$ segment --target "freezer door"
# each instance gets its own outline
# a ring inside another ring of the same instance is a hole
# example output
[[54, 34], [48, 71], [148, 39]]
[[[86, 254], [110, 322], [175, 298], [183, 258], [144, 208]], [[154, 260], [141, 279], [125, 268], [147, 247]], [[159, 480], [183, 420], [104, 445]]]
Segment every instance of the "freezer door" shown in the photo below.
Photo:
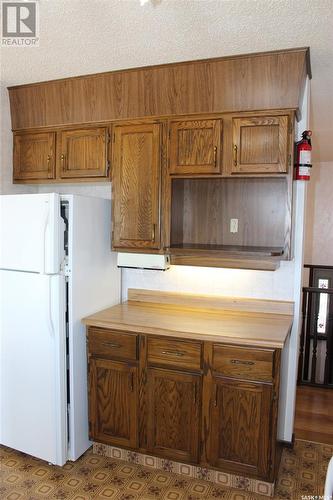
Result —
[[66, 383], [66, 344], [65, 321], [65, 277], [58, 275], [53, 276], [0, 270], [0, 443], [57, 465], [63, 465], [67, 458], [67, 406]]
[[49, 194], [7, 195], [0, 196], [0, 269], [4, 269], [53, 274], [59, 273], [60, 267], [63, 257], [63, 221], [60, 214], [60, 202], [59, 195], [51, 193]]

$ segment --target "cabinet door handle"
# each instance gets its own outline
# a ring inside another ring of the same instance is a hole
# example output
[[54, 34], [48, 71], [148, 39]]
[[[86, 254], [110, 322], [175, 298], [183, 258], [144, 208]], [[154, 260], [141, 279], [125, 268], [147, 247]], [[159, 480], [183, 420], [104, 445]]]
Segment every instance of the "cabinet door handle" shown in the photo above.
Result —
[[185, 354], [184, 352], [175, 350], [175, 351], [170, 350], [166, 350], [161, 352], [163, 353], [161, 354], [166, 355], [171, 355], [175, 356], [180, 357], [184, 356]]
[[197, 383], [195, 383], [194, 386], [194, 403], [196, 406], [197, 400]]
[[214, 157], [213, 163], [214, 161], [214, 168], [218, 167], [217, 166], [217, 146], [215, 146], [214, 149], [214, 155], [213, 159]]
[[107, 342], [103, 342], [100, 344], [106, 347], [117, 348], [123, 347], [122, 346], [122, 345], [118, 343], [116, 343], [105, 341]]
[[217, 384], [215, 384], [214, 399], [214, 407], [217, 407], [217, 400], [218, 392], [218, 388]]
[[153, 242], [155, 241], [156, 231], [156, 224], [153, 224], [152, 229], [152, 238], [151, 238]]
[[232, 359], [230, 361], [231, 364], [244, 365], [254, 365], [255, 363], [256, 362], [244, 360]]
[[238, 148], [236, 144], [233, 147], [233, 160], [234, 166], [237, 166], [238, 162]]
[[47, 155], [47, 163], [49, 164], [51, 159], [51, 155]]

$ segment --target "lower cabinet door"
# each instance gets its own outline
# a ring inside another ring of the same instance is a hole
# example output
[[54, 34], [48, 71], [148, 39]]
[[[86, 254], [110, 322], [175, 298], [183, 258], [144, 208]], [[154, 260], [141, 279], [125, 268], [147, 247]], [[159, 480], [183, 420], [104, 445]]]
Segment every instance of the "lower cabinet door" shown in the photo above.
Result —
[[200, 427], [201, 391], [201, 376], [169, 370], [151, 368], [148, 372], [148, 424], [147, 435], [149, 452], [171, 459], [197, 463], [198, 459], [199, 431]]
[[271, 420], [272, 387], [268, 384], [234, 381], [236, 380], [216, 378], [213, 381], [213, 393], [210, 426], [210, 443], [209, 462], [213, 466], [239, 474], [249, 473], [263, 477], [268, 477], [270, 470], [271, 443], [275, 437], [271, 436]]
[[134, 448], [138, 446], [137, 431], [137, 368], [129, 366], [125, 363], [117, 362], [108, 360], [91, 358], [89, 366], [89, 407], [90, 439], [109, 444], [129, 447]]

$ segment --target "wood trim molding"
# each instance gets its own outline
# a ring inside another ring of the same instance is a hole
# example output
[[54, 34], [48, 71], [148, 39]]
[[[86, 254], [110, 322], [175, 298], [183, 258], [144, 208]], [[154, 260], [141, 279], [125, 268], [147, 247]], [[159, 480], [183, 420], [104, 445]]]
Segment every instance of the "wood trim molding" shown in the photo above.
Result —
[[13, 130], [61, 126], [72, 124], [111, 121], [118, 119], [137, 119], [150, 116], [169, 116], [220, 112], [247, 111], [256, 109], [267, 110], [288, 108], [299, 109], [303, 83], [309, 73], [308, 60], [308, 48], [300, 48], [287, 50], [175, 63], [130, 69], [10, 87], [9, 92]]

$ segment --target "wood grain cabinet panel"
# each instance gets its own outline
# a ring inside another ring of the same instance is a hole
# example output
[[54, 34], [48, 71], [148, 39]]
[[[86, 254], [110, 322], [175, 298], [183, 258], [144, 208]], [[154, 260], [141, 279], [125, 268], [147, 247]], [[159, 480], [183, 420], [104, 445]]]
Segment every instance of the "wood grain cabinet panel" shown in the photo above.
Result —
[[219, 345], [213, 345], [213, 370], [227, 377], [240, 378], [250, 380], [272, 382], [273, 374], [273, 365], [274, 351], [270, 350], [259, 349], [240, 347], [235, 347]]
[[272, 387], [267, 384], [237, 381], [229, 379], [216, 378], [213, 381], [213, 398], [211, 411], [210, 430], [211, 441], [210, 446], [210, 465], [241, 474], [252, 474], [264, 477], [268, 475], [270, 464], [270, 444], [272, 438], [270, 434]]
[[197, 371], [201, 369], [201, 343], [197, 342], [183, 341], [174, 339], [160, 338], [148, 338], [148, 364], [153, 365], [173, 366], [173, 367], [193, 370]]
[[157, 123], [147, 123], [132, 125], [116, 125], [114, 131], [113, 183], [113, 248], [134, 248], [156, 249], [160, 248], [160, 189], [161, 125]]
[[148, 427], [147, 434], [149, 451], [163, 457], [182, 461], [197, 462], [198, 458], [201, 400], [201, 376], [161, 369], [149, 368], [148, 373]]
[[221, 172], [221, 136], [222, 122], [219, 118], [212, 120], [197, 120], [175, 121], [170, 121], [170, 142], [169, 153], [170, 157], [169, 170], [171, 174], [217, 174]]
[[108, 329], [93, 327], [95, 328], [89, 327], [88, 345], [89, 351], [93, 356], [97, 356], [116, 359], [131, 360], [136, 360], [138, 356], [138, 335], [131, 333], [125, 333], [117, 331], [108, 330]]
[[104, 443], [134, 448], [138, 445], [137, 432], [137, 368], [128, 365], [124, 363], [102, 359], [91, 358], [89, 365], [89, 406], [90, 438]]
[[46, 180], [55, 178], [55, 146], [56, 142], [55, 133], [49, 132], [41, 132], [39, 133], [14, 133], [14, 141], [13, 176], [14, 180]]
[[95, 178], [108, 176], [109, 162], [108, 156], [109, 138], [108, 127], [100, 127], [98, 128], [92, 128], [69, 130], [60, 132], [60, 140], [61, 148], [59, 160], [60, 164], [60, 178], [65, 179], [71, 178], [75, 179], [80, 178]]
[[252, 174], [287, 173], [288, 169], [288, 116], [247, 116], [245, 117], [236, 117], [232, 119], [233, 147], [233, 157], [231, 174]]
[[[149, 335], [139, 335], [129, 332], [118, 332], [111, 329], [89, 326], [88, 331], [89, 387], [89, 420], [90, 438], [98, 442], [133, 449], [183, 463], [200, 464], [235, 474], [274, 481], [279, 461], [277, 444], [277, 412], [279, 389], [280, 350], [227, 345], [219, 343]], [[119, 347], [113, 348], [114, 343], [122, 343], [124, 351], [118, 359], [111, 359]], [[180, 351], [185, 356], [177, 356]], [[234, 359], [241, 363], [233, 363]]]

